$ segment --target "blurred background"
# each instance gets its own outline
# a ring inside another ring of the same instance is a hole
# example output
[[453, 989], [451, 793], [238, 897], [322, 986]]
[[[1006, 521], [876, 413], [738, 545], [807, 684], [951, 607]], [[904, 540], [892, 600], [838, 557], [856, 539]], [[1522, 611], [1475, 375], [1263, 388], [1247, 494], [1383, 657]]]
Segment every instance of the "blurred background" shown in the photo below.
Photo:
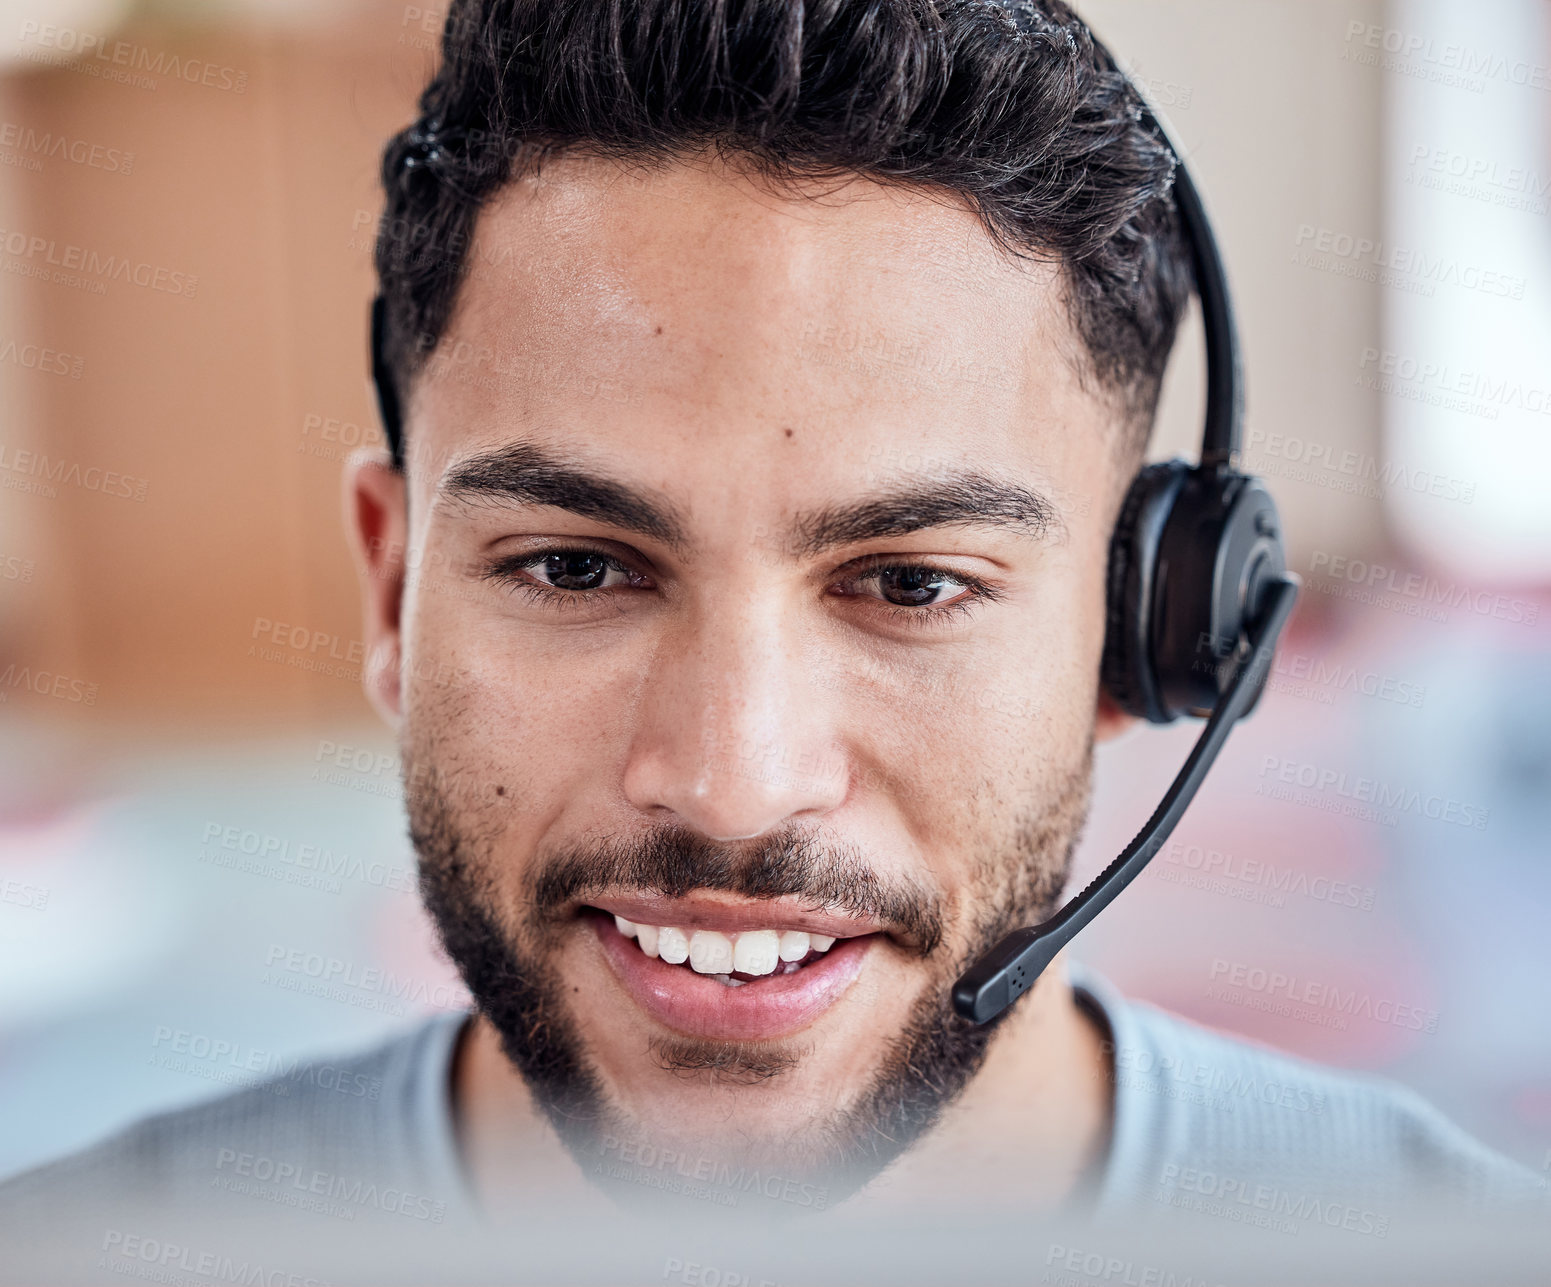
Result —
[[[393, 745], [361, 696], [359, 607], [341, 525], [341, 464], [355, 446], [380, 442], [364, 370], [380, 143], [404, 123], [434, 64], [441, 10], [373, 0], [13, 0], [0, 6], [0, 1096], [0, 1175], [81, 1145], [143, 1113], [223, 1092], [309, 1053], [356, 1044], [465, 996], [434, 950], [416, 900]], [[1079, 5], [1170, 122], [1211, 205], [1236, 290], [1248, 375], [1248, 466], [1270, 480], [1306, 590], [1269, 687], [1172, 841], [1139, 883], [1079, 941], [1078, 957], [1134, 996], [1298, 1054], [1408, 1082], [1493, 1146], [1551, 1173], [1551, 502], [1551, 6], [1543, 0], [1371, 3], [1300, 0], [1091, 0]], [[1196, 727], [1139, 731], [1101, 752], [1094, 813], [1075, 880], [1086, 881], [1132, 836], [1185, 755]], [[1199, 341], [1189, 329], [1171, 375], [1156, 455], [1191, 450], [1199, 421]]]

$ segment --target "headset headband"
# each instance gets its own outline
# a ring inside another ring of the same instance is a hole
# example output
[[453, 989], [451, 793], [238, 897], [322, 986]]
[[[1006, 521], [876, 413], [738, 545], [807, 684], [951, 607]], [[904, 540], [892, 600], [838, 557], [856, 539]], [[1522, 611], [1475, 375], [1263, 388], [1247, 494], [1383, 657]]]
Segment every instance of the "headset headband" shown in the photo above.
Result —
[[1176, 161], [1173, 193], [1190, 248], [1203, 325], [1206, 373], [1206, 410], [1200, 457], [1202, 467], [1235, 466], [1241, 446], [1243, 407], [1243, 382], [1238, 334], [1223, 262], [1214, 233], [1193, 180], [1177, 148], [1149, 109], [1146, 114], [1169, 148]]

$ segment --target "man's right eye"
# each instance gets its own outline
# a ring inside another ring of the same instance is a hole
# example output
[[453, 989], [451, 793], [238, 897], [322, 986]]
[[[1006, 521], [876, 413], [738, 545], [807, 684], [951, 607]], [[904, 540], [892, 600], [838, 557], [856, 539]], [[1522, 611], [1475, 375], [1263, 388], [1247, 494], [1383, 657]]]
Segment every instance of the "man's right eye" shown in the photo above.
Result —
[[600, 550], [581, 548], [553, 548], [527, 552], [502, 559], [490, 568], [485, 577], [538, 597], [557, 596], [570, 598], [582, 592], [628, 588], [650, 588], [649, 580], [614, 557]]

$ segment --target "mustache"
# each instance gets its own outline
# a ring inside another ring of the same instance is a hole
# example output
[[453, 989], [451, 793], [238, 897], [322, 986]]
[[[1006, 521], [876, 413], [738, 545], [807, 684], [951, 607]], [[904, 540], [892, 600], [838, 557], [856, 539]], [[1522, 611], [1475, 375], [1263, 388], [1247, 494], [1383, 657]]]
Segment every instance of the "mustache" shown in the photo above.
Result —
[[730, 845], [716, 842], [686, 827], [669, 824], [629, 838], [603, 837], [557, 851], [541, 859], [531, 883], [530, 918], [537, 929], [575, 905], [611, 893], [646, 890], [667, 897], [680, 897], [694, 890], [710, 890], [755, 900], [794, 897], [814, 907], [877, 921], [921, 956], [929, 956], [943, 940], [943, 902], [937, 894], [906, 878], [882, 876], [855, 847], [823, 842], [797, 824], [751, 841]]

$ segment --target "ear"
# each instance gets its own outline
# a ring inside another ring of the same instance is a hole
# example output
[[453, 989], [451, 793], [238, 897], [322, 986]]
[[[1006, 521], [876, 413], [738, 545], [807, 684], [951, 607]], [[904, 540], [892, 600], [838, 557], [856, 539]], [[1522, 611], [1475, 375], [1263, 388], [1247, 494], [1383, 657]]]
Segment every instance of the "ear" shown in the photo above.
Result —
[[1123, 710], [1101, 684], [1098, 691], [1097, 707], [1094, 730], [1095, 742], [1105, 742], [1117, 738], [1140, 722], [1137, 717], [1131, 715]]
[[345, 517], [361, 587], [366, 651], [363, 684], [370, 703], [390, 726], [397, 730], [402, 716], [401, 663], [402, 653], [402, 609], [405, 581], [407, 529], [407, 481], [385, 450], [361, 450], [352, 455], [345, 471], [344, 494]]

